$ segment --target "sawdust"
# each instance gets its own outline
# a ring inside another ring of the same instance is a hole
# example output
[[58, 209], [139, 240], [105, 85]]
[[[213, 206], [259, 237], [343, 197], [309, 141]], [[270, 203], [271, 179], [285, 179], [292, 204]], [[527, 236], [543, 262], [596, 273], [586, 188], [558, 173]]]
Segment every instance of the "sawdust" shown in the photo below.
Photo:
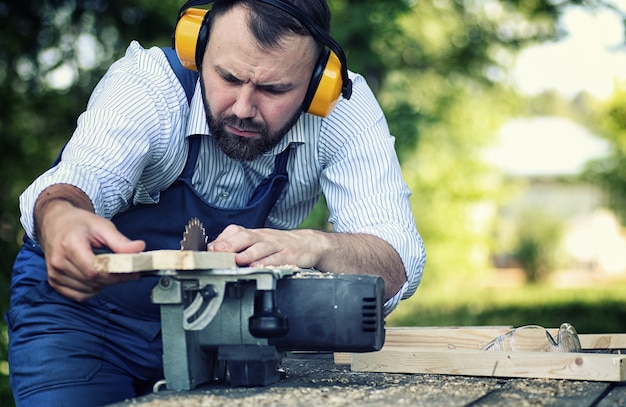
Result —
[[458, 406], [465, 405], [468, 398], [477, 399], [499, 386], [496, 379], [483, 380], [449, 376], [351, 372], [347, 366], [337, 366], [329, 357], [322, 360], [310, 360], [286, 359], [283, 364], [288, 376], [285, 379], [271, 386], [260, 388], [232, 388], [224, 386], [217, 386], [186, 392], [164, 392], [129, 401], [115, 406], [152, 407], [208, 407], [228, 405], [229, 407], [246, 406], [275, 406], [298, 407], [323, 405], [328, 407], [354, 405], [374, 406], [403, 405], [435, 405]]
[[282, 362], [286, 372], [286, 378], [271, 386], [252, 388], [233, 388], [226, 385], [214, 385], [186, 392], [174, 392], [166, 391], [119, 403], [110, 407], [209, 407], [226, 405], [230, 407], [251, 406], [268, 407], [273, 406], [296, 407], [323, 406], [328, 407], [351, 406], [451, 406], [530, 406], [593, 405], [595, 399], [608, 391], [610, 384], [599, 382], [588, 382], [542, 379], [512, 379], [425, 374], [402, 374], [355, 372], [350, 371], [348, 366], [334, 364], [330, 355], [292, 355]]

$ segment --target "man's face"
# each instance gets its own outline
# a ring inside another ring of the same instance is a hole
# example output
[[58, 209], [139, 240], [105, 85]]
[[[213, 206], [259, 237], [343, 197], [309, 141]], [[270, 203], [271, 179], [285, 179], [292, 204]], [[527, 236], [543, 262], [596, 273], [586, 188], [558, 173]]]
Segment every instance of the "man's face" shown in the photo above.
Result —
[[252, 160], [274, 147], [297, 121], [301, 113], [301, 106], [308, 87], [316, 55], [314, 40], [308, 36], [290, 36], [281, 40], [280, 46], [270, 51], [260, 49], [253, 35], [249, 32], [246, 20], [247, 12], [245, 8], [237, 6], [213, 22], [207, 47], [203, 60], [201, 72], [201, 83], [208, 125], [221, 149], [233, 159]]

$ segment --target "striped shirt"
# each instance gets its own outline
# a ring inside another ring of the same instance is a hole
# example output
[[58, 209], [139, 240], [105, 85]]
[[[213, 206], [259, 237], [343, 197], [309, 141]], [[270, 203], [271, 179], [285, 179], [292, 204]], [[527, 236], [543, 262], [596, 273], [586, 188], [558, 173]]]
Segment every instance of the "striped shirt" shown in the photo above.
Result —
[[21, 221], [28, 235], [33, 237], [33, 208], [36, 199], [45, 188], [56, 183], [66, 183], [78, 187], [90, 197], [97, 214], [109, 219], [133, 204], [158, 203], [160, 193], [173, 183], [182, 170], [187, 158], [187, 136], [194, 134], [204, 135], [192, 182], [197, 192], [213, 206], [228, 208], [244, 207], [256, 185], [273, 171], [275, 156], [287, 148], [293, 148], [288, 165], [289, 183], [267, 221], [267, 228], [294, 229], [306, 218], [323, 193], [330, 212], [329, 221], [336, 232], [373, 234], [388, 242], [396, 249], [405, 266], [407, 281], [398, 294], [385, 303], [385, 314], [391, 312], [402, 299], [412, 296], [420, 282], [425, 260], [423, 243], [416, 229], [409, 202], [410, 192], [403, 179], [394, 149], [394, 142], [381, 109], [362, 76], [351, 73], [353, 93], [349, 101], [341, 99], [332, 113], [325, 119], [305, 113], [273, 150], [250, 162], [232, 160], [219, 149], [208, 129], [199, 84], [190, 103], [164, 55], [158, 48], [145, 49], [133, 41], [124, 56], [113, 64], [93, 91], [86, 110], [78, 119], [77, 128], [66, 146], [60, 163], [37, 178], [20, 197]]

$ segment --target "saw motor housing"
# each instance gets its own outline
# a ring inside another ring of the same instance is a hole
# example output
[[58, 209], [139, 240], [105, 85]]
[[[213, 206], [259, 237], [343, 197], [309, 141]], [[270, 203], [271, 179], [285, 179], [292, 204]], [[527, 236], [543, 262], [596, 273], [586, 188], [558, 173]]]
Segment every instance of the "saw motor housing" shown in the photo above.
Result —
[[240, 387], [265, 386], [276, 382], [281, 378], [280, 364], [286, 352], [299, 351], [343, 352], [371, 352], [381, 349], [384, 342], [384, 283], [381, 277], [368, 275], [330, 274], [310, 270], [271, 268], [180, 271], [161, 272], [162, 278], [152, 291], [152, 302], [160, 305], [162, 329], [164, 374], [168, 390], [189, 390], [208, 383], [229, 381], [232, 386]]

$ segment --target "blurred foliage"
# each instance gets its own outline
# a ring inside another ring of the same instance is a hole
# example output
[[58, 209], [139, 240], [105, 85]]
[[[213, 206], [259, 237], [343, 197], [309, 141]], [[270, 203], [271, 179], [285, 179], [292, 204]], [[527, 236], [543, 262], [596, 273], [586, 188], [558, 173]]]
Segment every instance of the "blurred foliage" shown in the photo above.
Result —
[[601, 186], [608, 198], [608, 207], [614, 211], [620, 220], [621, 224], [626, 224], [626, 83], [616, 88], [612, 97], [597, 110], [597, 125], [600, 130], [599, 134], [609, 142], [610, 154], [606, 157], [595, 160], [588, 164], [585, 173], [585, 177]]
[[[491, 143], [496, 129], [507, 116], [521, 110], [519, 98], [507, 86], [507, 71], [513, 63], [515, 52], [526, 44], [554, 39], [563, 35], [556, 23], [560, 14], [569, 6], [600, 7], [603, 1], [456, 0], [419, 1], [407, 0], [329, 0], [334, 13], [333, 36], [344, 46], [352, 70], [363, 73], [377, 95], [388, 118], [408, 184], [415, 193], [412, 204], [419, 228], [426, 242], [429, 258], [426, 274], [436, 280], [471, 276], [485, 266], [491, 244], [488, 229], [478, 225], [482, 199], [500, 199], [503, 186], [480, 160], [480, 149]], [[0, 88], [3, 104], [0, 114], [0, 181], [3, 193], [0, 199], [0, 289], [7, 294], [11, 267], [22, 235], [17, 204], [20, 192], [53, 161], [59, 149], [71, 135], [77, 119], [97, 81], [112, 61], [121, 56], [130, 40], [137, 39], [145, 46], [169, 46], [177, 10], [183, 1], [117, 0], [34, 0], [22, 2], [0, 0]], [[11, 405], [6, 383], [6, 335], [0, 334], [0, 400], [0, 405]], [[322, 201], [306, 225], [326, 228], [327, 210]], [[0, 294], [0, 310], [6, 310], [9, 297]]]
[[560, 256], [559, 249], [564, 227], [562, 220], [555, 214], [546, 212], [540, 208], [529, 208], [518, 218], [516, 241], [513, 251], [513, 255], [523, 269], [529, 283], [546, 282], [549, 275], [557, 269]]
[[[71, 136], [79, 113], [83, 110], [91, 90], [113, 60], [121, 56], [131, 38], [142, 42], [169, 45], [179, 1], [165, 0], [157, 3], [146, 0], [127, 1], [113, 0], [64, 1], [60, 0], [19, 2], [0, 0], [0, 92], [3, 102], [0, 111], [0, 187], [3, 193], [0, 197], [0, 310], [3, 315], [8, 306], [8, 287], [12, 264], [20, 245], [23, 232], [19, 223], [18, 196], [33, 179], [50, 165], [67, 139]], [[6, 325], [0, 322], [0, 405], [9, 406], [13, 404], [7, 377], [6, 351], [7, 347]], [[62, 78], [69, 78], [69, 82], [58, 82]]]
[[475, 326], [494, 325], [515, 327], [533, 324], [549, 327], [557, 327], [563, 322], [569, 322], [581, 333], [626, 333], [626, 309], [623, 305], [626, 281], [595, 282], [586, 286], [584, 279], [577, 279], [572, 287], [557, 288], [546, 284], [495, 286], [486, 286], [479, 283], [474, 284], [471, 290], [453, 283], [446, 286], [430, 286], [425, 291], [421, 286], [419, 294], [403, 302], [390, 316], [386, 322], [391, 326]]
[[530, 116], [553, 116], [566, 118], [587, 128], [592, 131], [598, 131], [596, 119], [601, 102], [586, 92], [581, 92], [572, 99], [568, 99], [556, 91], [552, 90], [548, 90], [530, 98], [526, 101], [523, 113]]

